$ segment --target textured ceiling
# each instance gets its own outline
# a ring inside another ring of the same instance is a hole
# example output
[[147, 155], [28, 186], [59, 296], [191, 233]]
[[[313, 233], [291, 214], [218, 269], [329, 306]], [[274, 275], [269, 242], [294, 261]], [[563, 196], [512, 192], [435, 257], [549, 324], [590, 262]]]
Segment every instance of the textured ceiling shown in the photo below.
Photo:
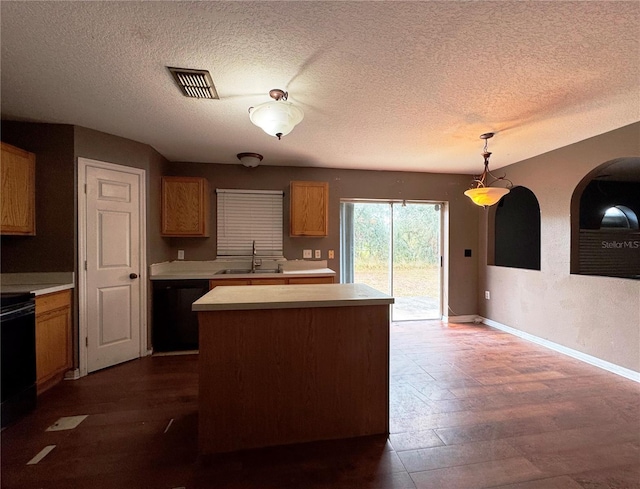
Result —
[[[541, 2], [537, 1], [309, 2], [17, 2], [1, 1], [1, 86], [2, 118], [79, 125], [149, 144], [170, 160], [237, 164], [237, 152], [257, 152], [265, 155], [262, 164], [458, 173], [478, 173], [482, 168], [482, 132], [497, 132], [489, 142], [492, 170], [640, 120], [640, 1]], [[247, 108], [268, 101], [271, 88], [288, 89], [291, 102], [301, 105], [306, 115], [301, 124], [279, 142], [250, 123]], [[166, 66], [210, 70], [221, 100], [196, 100], [182, 96]]]

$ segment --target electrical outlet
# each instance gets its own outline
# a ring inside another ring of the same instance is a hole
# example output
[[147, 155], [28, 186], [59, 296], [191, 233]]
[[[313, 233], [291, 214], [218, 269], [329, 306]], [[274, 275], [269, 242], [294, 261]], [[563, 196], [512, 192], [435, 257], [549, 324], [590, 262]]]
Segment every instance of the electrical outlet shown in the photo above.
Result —
[[178, 260], [184, 260], [184, 250], [178, 250]]
[[329, 259], [333, 259], [335, 258], [334, 254], [334, 250], [328, 250], [328, 257]]
[[312, 258], [312, 250], [308, 249], [304, 249], [306, 250], [303, 250], [303, 259], [308, 259]]
[[486, 300], [490, 300], [490, 291], [485, 291], [485, 298]]
[[320, 259], [321, 257], [321, 250], [315, 250], [315, 256], [314, 254], [315, 259]]

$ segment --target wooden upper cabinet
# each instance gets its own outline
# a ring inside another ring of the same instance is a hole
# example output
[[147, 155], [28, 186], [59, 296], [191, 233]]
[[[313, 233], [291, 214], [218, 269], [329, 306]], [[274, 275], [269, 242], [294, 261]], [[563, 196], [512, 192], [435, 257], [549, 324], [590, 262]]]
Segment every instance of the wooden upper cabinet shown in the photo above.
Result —
[[322, 237], [328, 235], [328, 182], [291, 181], [290, 186], [290, 235], [301, 237]]
[[162, 236], [183, 237], [209, 237], [209, 193], [207, 179], [198, 177], [175, 177], [162, 177], [162, 227], [161, 232]]
[[1, 212], [0, 234], [7, 235], [35, 235], [35, 155], [31, 153], [5, 143], [1, 143], [1, 202], [0, 206]]

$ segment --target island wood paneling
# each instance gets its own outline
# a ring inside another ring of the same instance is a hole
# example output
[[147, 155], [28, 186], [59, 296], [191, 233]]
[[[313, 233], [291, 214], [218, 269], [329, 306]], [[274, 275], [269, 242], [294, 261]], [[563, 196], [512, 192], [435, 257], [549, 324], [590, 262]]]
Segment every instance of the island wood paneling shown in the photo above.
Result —
[[200, 328], [199, 445], [201, 453], [208, 454], [318, 440], [337, 439], [376, 434], [387, 434], [389, 430], [389, 305], [237, 311], [211, 311], [199, 313]]

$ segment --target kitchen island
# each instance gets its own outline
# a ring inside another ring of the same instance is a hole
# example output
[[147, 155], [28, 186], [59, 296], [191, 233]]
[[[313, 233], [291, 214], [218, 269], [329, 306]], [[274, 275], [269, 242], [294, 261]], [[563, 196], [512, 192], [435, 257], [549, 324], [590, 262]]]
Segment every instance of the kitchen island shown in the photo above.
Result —
[[218, 286], [194, 303], [193, 308], [199, 315], [199, 447], [201, 455], [278, 445], [389, 433], [389, 307], [394, 298], [362, 284], [314, 284], [291, 287], [286, 285]]

